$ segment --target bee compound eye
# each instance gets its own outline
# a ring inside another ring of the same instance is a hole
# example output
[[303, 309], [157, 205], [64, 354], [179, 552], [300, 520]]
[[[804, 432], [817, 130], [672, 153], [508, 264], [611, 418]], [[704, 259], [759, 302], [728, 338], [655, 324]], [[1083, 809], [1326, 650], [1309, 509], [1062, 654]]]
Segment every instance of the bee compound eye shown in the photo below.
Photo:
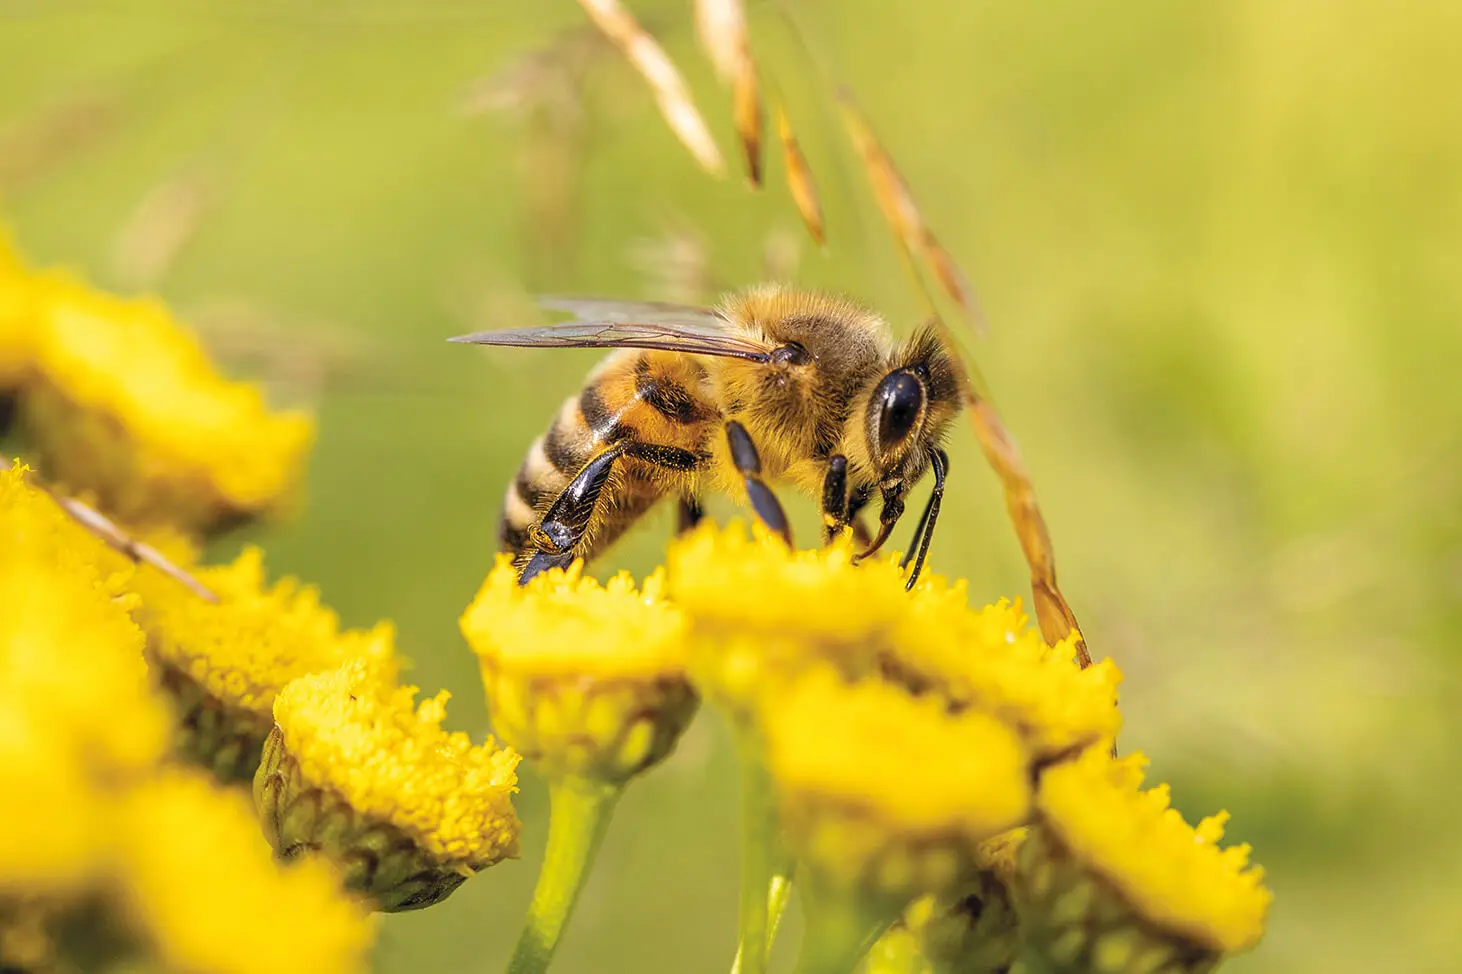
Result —
[[779, 364], [802, 365], [809, 361], [810, 357], [805, 347], [795, 342], [789, 342], [773, 350], [771, 354], [772, 362]]
[[923, 383], [910, 371], [899, 370], [889, 374], [881, 381], [875, 394], [878, 411], [878, 439], [880, 451], [887, 452], [900, 444], [912, 434], [924, 410], [925, 394]]

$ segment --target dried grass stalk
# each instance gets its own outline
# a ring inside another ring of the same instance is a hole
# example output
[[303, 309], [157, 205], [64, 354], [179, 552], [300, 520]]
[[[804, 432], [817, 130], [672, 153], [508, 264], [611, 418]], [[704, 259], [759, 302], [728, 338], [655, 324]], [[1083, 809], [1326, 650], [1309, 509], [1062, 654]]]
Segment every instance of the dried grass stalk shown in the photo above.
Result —
[[740, 0], [694, 0], [694, 20], [697, 37], [720, 80], [724, 83], [733, 83], [748, 54], [747, 28], [744, 7]]
[[732, 85], [734, 122], [747, 167], [748, 178], [753, 188], [762, 186], [763, 162], [763, 113], [757, 73], [754, 62], [748, 54], [739, 61]]
[[791, 126], [785, 107], [779, 101], [775, 108], [778, 137], [781, 142], [788, 186], [795, 205], [811, 237], [820, 245], [825, 245], [825, 226], [818, 193], [812, 173]]
[[909, 250], [922, 256], [947, 294], [957, 302], [975, 331], [983, 331], [982, 319], [971, 288], [953, 258], [937, 239], [927, 225], [907, 183], [884, 148], [874, 135], [846, 89], [840, 89], [837, 96], [845, 126], [858, 154], [879, 206], [891, 228]]
[[650, 86], [659, 108], [671, 130], [705, 170], [716, 176], [724, 174], [725, 166], [719, 151], [693, 101], [678, 69], [658, 43], [617, 0], [579, 0], [580, 4], [595, 24], [624, 55]]
[[136, 289], [152, 288], [164, 277], [182, 251], [197, 234], [213, 196], [207, 181], [196, 172], [185, 172], [173, 176], [156, 185], [145, 194], [116, 235], [112, 249], [112, 263], [119, 280], [127, 286]]
[[975, 433], [986, 459], [1002, 482], [1008, 513], [1030, 570], [1035, 615], [1043, 637], [1051, 645], [1075, 633], [1078, 664], [1083, 668], [1090, 666], [1091, 661], [1084, 637], [1074, 613], [1060, 591], [1057, 583], [1054, 553], [1046, 524], [1038, 506], [1034, 488], [1016, 446], [991, 403], [971, 391], [967, 391], [967, 402]]
[[[190, 573], [175, 564], [162, 553], [152, 546], [134, 539], [108, 518], [93, 508], [75, 499], [61, 495], [38, 483], [32, 474], [30, 479], [33, 486], [48, 493], [63, 511], [102, 541], [135, 562], [147, 564], [179, 582], [209, 602], [218, 602], [217, 596]], [[0, 471], [11, 469], [11, 462], [0, 456]]]

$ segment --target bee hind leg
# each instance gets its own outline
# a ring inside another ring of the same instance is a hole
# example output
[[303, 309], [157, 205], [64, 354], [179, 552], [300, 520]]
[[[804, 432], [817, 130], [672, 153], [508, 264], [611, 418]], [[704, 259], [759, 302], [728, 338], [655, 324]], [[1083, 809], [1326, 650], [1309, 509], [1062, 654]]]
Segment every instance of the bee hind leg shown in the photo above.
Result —
[[528, 542], [535, 550], [519, 574], [519, 585], [526, 584], [532, 577], [551, 568], [569, 566], [576, 556], [575, 551], [591, 520], [595, 506], [616, 462], [624, 452], [623, 444], [616, 444], [591, 459], [557, 497], [530, 533]]
[[753, 442], [742, 424], [733, 420], [726, 423], [725, 428], [733, 464], [741, 475], [753, 510], [759, 519], [769, 528], [781, 536], [788, 545], [792, 544], [790, 527], [784, 511], [775, 494], [761, 477], [760, 459]]

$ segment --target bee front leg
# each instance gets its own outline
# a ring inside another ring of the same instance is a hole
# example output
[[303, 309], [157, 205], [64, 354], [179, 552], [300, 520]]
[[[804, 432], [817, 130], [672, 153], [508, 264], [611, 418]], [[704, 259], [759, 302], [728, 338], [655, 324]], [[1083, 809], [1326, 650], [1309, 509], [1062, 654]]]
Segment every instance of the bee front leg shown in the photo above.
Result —
[[524, 584], [538, 574], [551, 568], [563, 568], [571, 564], [575, 556], [574, 551], [589, 525], [597, 501], [615, 463], [624, 453], [624, 444], [618, 444], [597, 455], [584, 466], [553, 502], [529, 536], [529, 542], [536, 550], [520, 573], [519, 584]]
[[822, 516], [824, 528], [824, 544], [830, 544], [848, 524], [847, 457], [840, 455], [834, 455], [829, 458], [824, 478], [822, 497]]
[[742, 477], [753, 510], [761, 521], [769, 528], [780, 535], [788, 544], [792, 544], [790, 527], [783, 509], [774, 493], [761, 477], [761, 463], [753, 441], [742, 424], [733, 420], [727, 422], [725, 428], [733, 464]]
[[938, 518], [945, 489], [945, 481], [949, 466], [948, 454], [943, 450], [937, 449], [932, 452], [930, 459], [935, 478], [935, 484], [918, 524], [910, 546], [900, 563], [900, 568], [907, 568], [913, 559], [913, 569], [908, 578], [906, 588], [912, 590], [923, 568]]

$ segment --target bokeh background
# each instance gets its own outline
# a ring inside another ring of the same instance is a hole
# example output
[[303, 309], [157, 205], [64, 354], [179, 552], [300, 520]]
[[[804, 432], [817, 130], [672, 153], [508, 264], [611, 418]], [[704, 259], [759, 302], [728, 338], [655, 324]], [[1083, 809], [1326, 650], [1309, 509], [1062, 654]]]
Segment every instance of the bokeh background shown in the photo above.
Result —
[[[467, 349], [440, 341], [462, 331], [524, 323], [530, 290], [680, 298], [777, 274], [853, 291], [907, 328], [919, 309], [837, 133], [828, 80], [849, 82], [979, 293], [990, 328], [972, 347], [1033, 473], [1055, 539], [1063, 584], [1097, 653], [1124, 668], [1125, 749], [1144, 749], [1190, 816], [1230, 808], [1233, 837], [1252, 842], [1277, 894], [1269, 936], [1233, 972], [1461, 970], [1462, 840], [1452, 823], [1462, 791], [1454, 745], [1462, 734], [1462, 188], [1462, 4], [1366, 0], [893, 3], [852, 0], [751, 4], [753, 40], [791, 104], [829, 210], [830, 250], [805, 246], [784, 190], [709, 179], [669, 135], [638, 80], [584, 34], [572, 1], [7, 0], [0, 8], [0, 214], [35, 262], [76, 265], [105, 287], [158, 290], [200, 329], [233, 371], [266, 380], [278, 402], [314, 404], [321, 424], [305, 504], [293, 521], [254, 532], [276, 569], [316, 581], [349, 623], [394, 618], [420, 685], [454, 691], [453, 723], [480, 735], [488, 728], [474, 664], [455, 623], [490, 563], [497, 504], [521, 454], [594, 359], [594, 353]], [[723, 732], [703, 718], [669, 764], [630, 790], [561, 955], [562, 971], [725, 971], [735, 932], [735, 780]], [[441, 907], [386, 919], [376, 958], [380, 972], [500, 970], [528, 899], [543, 835], [544, 791], [531, 775], [524, 784], [525, 856], [476, 878]], [[978, 599], [1025, 592], [1025, 572], [995, 484], [962, 426], [934, 569], [967, 576]], [[731, 162], [729, 111], [692, 41], [688, 3], [633, 3], [682, 65]], [[671, 527], [663, 513], [598, 566], [649, 569]], [[810, 504], [794, 506], [811, 537]]]

